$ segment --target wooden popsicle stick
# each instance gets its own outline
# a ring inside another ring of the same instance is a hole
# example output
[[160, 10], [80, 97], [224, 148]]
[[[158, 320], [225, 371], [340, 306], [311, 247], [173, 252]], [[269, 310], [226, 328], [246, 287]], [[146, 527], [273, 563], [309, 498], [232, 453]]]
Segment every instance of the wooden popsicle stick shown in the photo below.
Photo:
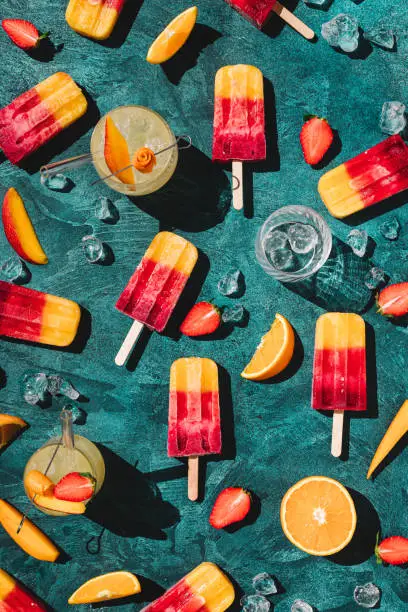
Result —
[[189, 500], [193, 501], [197, 501], [198, 497], [199, 479], [199, 456], [192, 456], [188, 458], [188, 496]]
[[127, 360], [135, 345], [143, 329], [144, 325], [135, 319], [120, 349], [115, 358], [115, 363], [119, 366], [123, 366]]
[[333, 414], [332, 435], [331, 454], [335, 457], [340, 457], [342, 453], [343, 430], [344, 424], [344, 410], [335, 410]]
[[276, 2], [272, 10], [278, 15], [295, 30], [305, 38], [308, 40], [312, 40], [315, 36], [314, 31], [298, 18], [290, 11], [280, 4], [280, 2]]
[[232, 160], [232, 176], [236, 183], [232, 185], [233, 202], [233, 206], [235, 210], [242, 210], [244, 205], [243, 198], [243, 162], [239, 161]]

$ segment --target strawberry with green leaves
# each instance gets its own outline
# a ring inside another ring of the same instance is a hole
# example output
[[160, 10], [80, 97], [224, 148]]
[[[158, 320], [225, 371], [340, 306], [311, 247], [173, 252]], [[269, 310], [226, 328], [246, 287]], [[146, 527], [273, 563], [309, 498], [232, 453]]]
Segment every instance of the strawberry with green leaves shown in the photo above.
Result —
[[393, 536], [385, 539], [378, 543], [378, 536], [377, 539], [377, 544], [375, 549], [375, 553], [377, 557], [377, 562], [380, 563], [384, 562], [393, 565], [400, 565], [408, 563], [408, 538], [400, 536]]
[[385, 316], [396, 317], [404, 316], [408, 314], [408, 282], [404, 282], [402, 283], [392, 284], [385, 288], [378, 294], [377, 298], [378, 312]]
[[331, 128], [326, 119], [311, 115], [307, 115], [300, 134], [300, 141], [305, 160], [310, 165], [315, 165], [320, 162], [332, 144], [334, 136]]
[[91, 474], [87, 473], [71, 472], [64, 476], [55, 486], [54, 491], [54, 495], [57, 499], [74, 502], [82, 502], [88, 500], [93, 496], [96, 482], [94, 478]]
[[48, 37], [49, 33], [47, 33], [40, 35], [36, 27], [30, 21], [19, 19], [4, 19], [2, 22], [2, 27], [15, 45], [25, 50], [30, 50], [38, 47], [41, 41], [42, 40]]

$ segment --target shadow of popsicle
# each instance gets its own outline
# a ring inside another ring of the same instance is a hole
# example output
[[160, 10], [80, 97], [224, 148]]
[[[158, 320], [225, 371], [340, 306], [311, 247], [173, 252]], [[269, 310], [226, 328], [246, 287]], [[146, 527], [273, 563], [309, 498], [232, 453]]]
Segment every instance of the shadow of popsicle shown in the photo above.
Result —
[[[262, 30], [266, 34], [271, 38], [275, 38], [279, 36], [285, 26], [290, 27], [282, 18], [273, 11], [271, 11], [270, 15]], [[282, 4], [291, 12], [294, 13], [299, 3], [299, 0], [282, 0]], [[296, 31], [294, 35], [301, 36]], [[311, 41], [307, 42], [314, 42], [316, 38]]]

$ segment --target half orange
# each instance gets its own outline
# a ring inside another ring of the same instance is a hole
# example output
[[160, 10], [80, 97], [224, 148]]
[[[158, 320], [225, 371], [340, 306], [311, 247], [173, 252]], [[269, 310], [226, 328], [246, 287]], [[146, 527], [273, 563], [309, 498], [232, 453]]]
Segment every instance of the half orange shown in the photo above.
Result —
[[311, 555], [326, 556], [339, 552], [349, 544], [355, 532], [357, 517], [354, 503], [347, 489], [336, 480], [322, 476], [312, 476], [299, 481], [289, 489], [282, 500], [280, 515], [282, 528], [286, 536], [295, 546]]
[[70, 604], [83, 604], [100, 602], [130, 596], [139, 593], [141, 590], [140, 582], [134, 574], [126, 571], [118, 571], [95, 577], [86, 582], [74, 592], [67, 602]]

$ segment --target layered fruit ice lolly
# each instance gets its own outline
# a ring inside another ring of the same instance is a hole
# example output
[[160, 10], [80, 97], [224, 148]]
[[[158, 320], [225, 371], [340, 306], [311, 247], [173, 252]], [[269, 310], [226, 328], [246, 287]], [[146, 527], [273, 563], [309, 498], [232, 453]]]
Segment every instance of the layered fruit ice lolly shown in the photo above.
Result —
[[220, 68], [216, 74], [215, 81], [213, 150], [212, 159], [224, 162], [232, 161], [232, 172], [238, 184], [233, 186], [233, 201], [235, 209], [241, 209], [243, 205], [243, 184], [242, 161], [259, 161], [266, 158], [265, 122], [264, 109], [263, 75], [258, 68], [248, 65], [233, 65]]
[[0, 335], [22, 340], [58, 346], [69, 346], [73, 341], [77, 332], [81, 315], [80, 307], [75, 302], [39, 291], [5, 282], [0, 280]]
[[150, 329], [159, 332], [164, 330], [196, 263], [198, 256], [197, 250], [193, 244], [181, 237], [170, 232], [161, 232], [156, 235], [121, 295], [116, 304], [117, 309], [135, 320], [115, 360], [116, 365], [123, 365], [130, 353], [144, 325]]
[[10, 575], [2, 569], [0, 569], [0, 612], [46, 612], [47, 608], [37, 599], [32, 595], [19, 583]]
[[235, 593], [234, 588], [231, 582], [227, 577], [215, 564], [208, 562], [203, 562], [178, 582], [158, 599], [153, 602], [143, 609], [141, 612], [223, 612], [231, 606], [235, 598]]
[[373, 205], [402, 191], [408, 189], [408, 147], [399, 135], [394, 135], [328, 172], [321, 177], [319, 181], [318, 189], [322, 199], [331, 214], [338, 218], [342, 218]]
[[70, 0], [66, 12], [66, 20], [71, 28], [82, 35], [98, 40], [102, 40], [106, 39], [110, 36], [124, 6], [126, 0]]
[[260, 29], [264, 26], [270, 17], [273, 11], [278, 15], [292, 27], [307, 39], [311, 40], [315, 36], [314, 32], [292, 13], [276, 0], [226, 0], [226, 2], [238, 11], [244, 17]]
[[60, 72], [53, 75], [17, 98], [7, 106], [0, 110], [0, 147], [11, 162], [16, 164], [39, 148], [60, 132], [84, 115], [87, 109], [87, 101], [81, 90], [67, 73]]
[[316, 326], [312, 393], [312, 408], [319, 410], [329, 410], [333, 412], [332, 454], [337, 457], [341, 455], [344, 411], [366, 411], [366, 366], [365, 325], [364, 321], [359, 315], [351, 313], [327, 313], [319, 317]]

